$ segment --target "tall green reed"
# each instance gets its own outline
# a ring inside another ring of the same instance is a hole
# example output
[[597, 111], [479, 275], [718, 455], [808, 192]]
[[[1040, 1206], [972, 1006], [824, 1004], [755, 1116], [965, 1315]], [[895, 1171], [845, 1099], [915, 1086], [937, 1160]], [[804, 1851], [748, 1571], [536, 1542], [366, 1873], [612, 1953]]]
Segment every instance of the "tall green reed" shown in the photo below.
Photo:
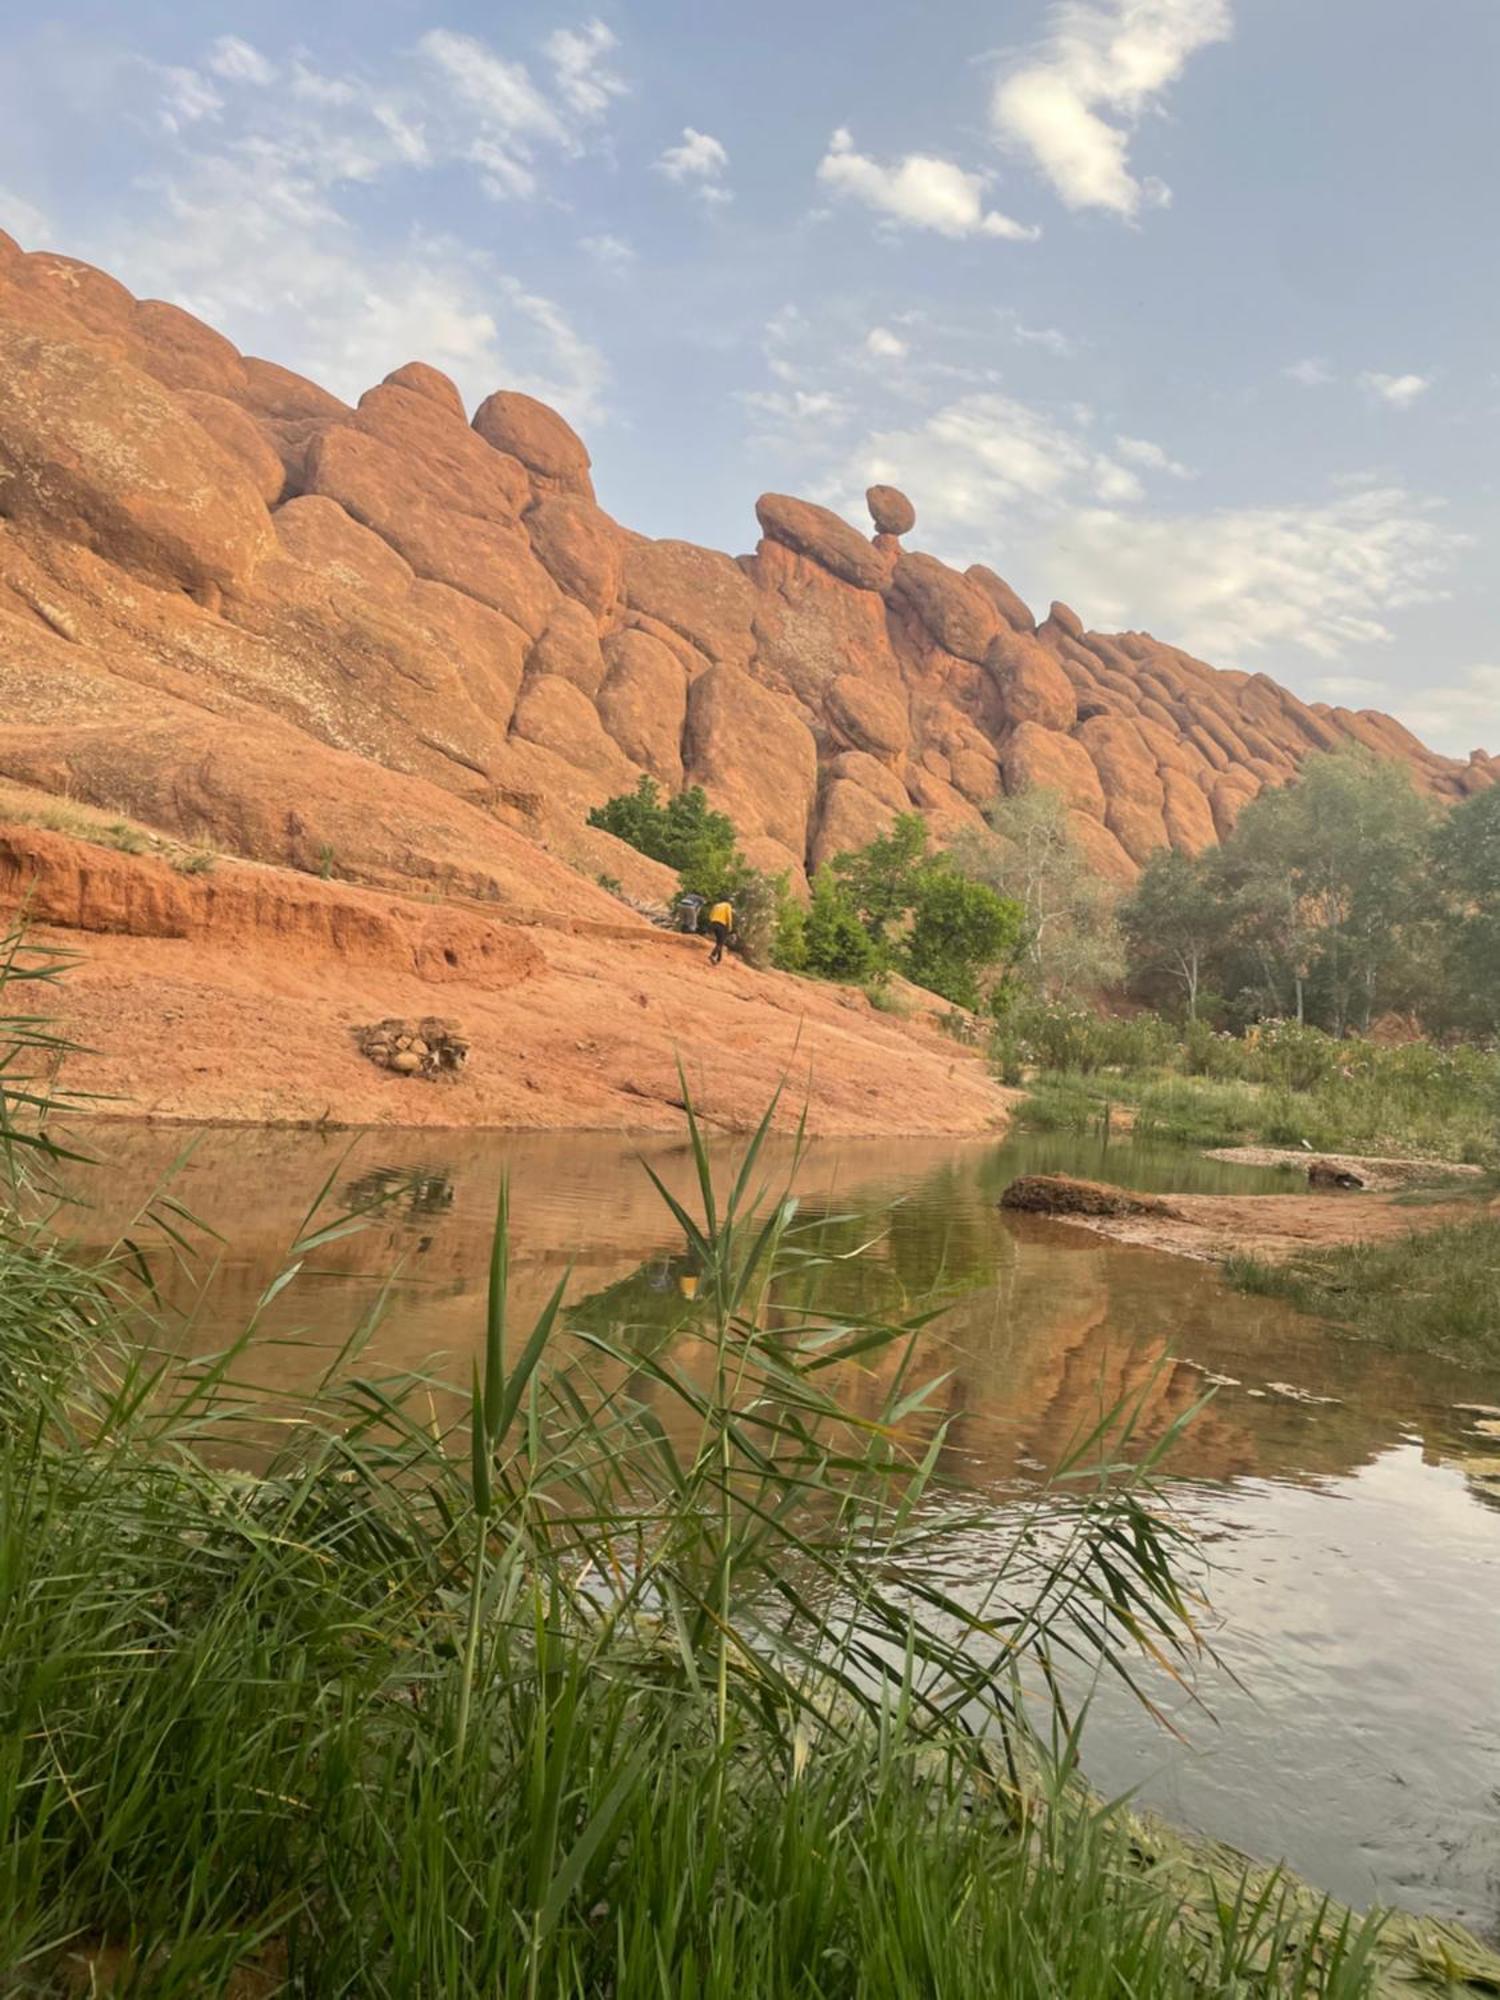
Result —
[[[1191, 1643], [1176, 1529], [1110, 1444], [1129, 1449], [1129, 1419], [1101, 1427], [1060, 1483], [1012, 1518], [1006, 1550], [977, 1600], [945, 1582], [950, 1548], [988, 1509], [948, 1478], [922, 1317], [895, 1323], [819, 1312], [803, 1282], [818, 1252], [788, 1196], [757, 1181], [772, 1105], [723, 1195], [696, 1114], [687, 1111], [699, 1196], [693, 1210], [661, 1190], [701, 1274], [699, 1315], [667, 1346], [568, 1325], [564, 1283], [523, 1336], [508, 1326], [508, 1216], [501, 1192], [479, 1366], [466, 1399], [425, 1376], [379, 1374], [359, 1328], [300, 1410], [288, 1412], [242, 1379], [260, 1317], [213, 1355], [176, 1354], [131, 1251], [85, 1269], [59, 1255], [39, 1222], [16, 1222], [0, 1247], [0, 1295], [21, 1301], [0, 1323], [0, 1713], [0, 1984], [22, 1993], [100, 1983], [164, 1999], [224, 1991], [248, 1967], [267, 1991], [312, 1994], [1080, 1994], [1239, 1992], [1257, 1949], [1250, 1932], [1206, 1945], [1134, 1862], [1127, 1832], [1085, 1801], [1072, 1775], [1078, 1720], [1064, 1717], [1058, 1661], [1133, 1677], [1142, 1648], [1168, 1658]], [[1289, 1920], [1275, 1990], [1353, 1995], [1363, 1979], [1351, 1950]], [[358, 1221], [312, 1213], [261, 1303], [269, 1307], [316, 1248]], [[1048, 1762], [1036, 1701], [1057, 1709], [1065, 1757]]]

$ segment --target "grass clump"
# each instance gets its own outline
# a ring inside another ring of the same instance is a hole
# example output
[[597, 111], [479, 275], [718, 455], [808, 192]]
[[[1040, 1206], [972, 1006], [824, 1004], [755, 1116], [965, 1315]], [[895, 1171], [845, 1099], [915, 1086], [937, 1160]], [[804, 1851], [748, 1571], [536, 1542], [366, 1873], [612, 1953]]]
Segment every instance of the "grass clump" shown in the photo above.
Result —
[[1349, 1245], [1307, 1253], [1286, 1264], [1269, 1264], [1247, 1256], [1230, 1261], [1225, 1270], [1230, 1281], [1243, 1291], [1286, 1299], [1302, 1310], [1333, 1322], [1353, 1336], [1387, 1347], [1419, 1351], [1474, 1367], [1500, 1367], [1500, 1218], [1484, 1214], [1387, 1243]]

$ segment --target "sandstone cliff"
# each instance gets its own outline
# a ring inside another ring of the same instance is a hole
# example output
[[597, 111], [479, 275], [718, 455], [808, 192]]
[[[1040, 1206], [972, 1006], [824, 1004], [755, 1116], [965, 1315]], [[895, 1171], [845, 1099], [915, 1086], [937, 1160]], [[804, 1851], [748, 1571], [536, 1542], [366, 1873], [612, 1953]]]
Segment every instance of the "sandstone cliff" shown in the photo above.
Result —
[[1454, 797], [1495, 780], [1500, 761], [1439, 758], [1388, 717], [1306, 705], [1264, 676], [1215, 670], [1144, 634], [1097, 635], [1061, 603], [1040, 623], [998, 575], [906, 549], [915, 510], [895, 489], [871, 490], [872, 539], [821, 506], [771, 493], [757, 503], [761, 541], [746, 558], [630, 532], [597, 505], [586, 448], [558, 415], [521, 393], [497, 391], [470, 418], [452, 382], [414, 361], [349, 405], [272, 363], [249, 357], [175, 305], [137, 299], [100, 270], [0, 238], [0, 779], [253, 863], [389, 892], [437, 894], [526, 922], [556, 914], [620, 929], [622, 908], [593, 883], [604, 870], [643, 894], [666, 889], [665, 873], [584, 824], [588, 808], [648, 772], [669, 786], [698, 781], [736, 820], [751, 860], [794, 877], [917, 806], [940, 834], [972, 823], [999, 789], [1057, 786], [1098, 869], [1123, 882], [1163, 843], [1195, 851], [1218, 838], [1259, 788], [1286, 780], [1308, 752], [1352, 739], [1407, 763], [1424, 788]]
[[1451, 796], [1491, 781], [1500, 767], [1478, 752], [1467, 766], [1433, 755], [1387, 716], [1307, 705], [1263, 675], [1215, 670], [1146, 634], [1096, 635], [1060, 603], [1039, 623], [1000, 577], [978, 566], [963, 574], [904, 546], [915, 510], [892, 488], [872, 491], [873, 540], [812, 503], [769, 493], [756, 506], [763, 539], [748, 558], [631, 534], [597, 506], [585, 447], [557, 415], [522, 394], [497, 392], [469, 419], [452, 382], [419, 362], [401, 368], [352, 407], [272, 364], [247, 357], [177, 307], [136, 299], [102, 272], [0, 241], [0, 771], [293, 867], [332, 848], [341, 868], [378, 881], [440, 879], [502, 890], [537, 863], [511, 834], [587, 861], [603, 844], [579, 829], [585, 808], [647, 770], [669, 785], [698, 780], [735, 816], [756, 858], [797, 872], [919, 806], [940, 829], [972, 822], [996, 791], [1040, 782], [1062, 790], [1098, 867], [1125, 880], [1156, 847], [1210, 844], [1261, 786], [1284, 781], [1308, 752], [1352, 739], [1407, 762], [1425, 787]]

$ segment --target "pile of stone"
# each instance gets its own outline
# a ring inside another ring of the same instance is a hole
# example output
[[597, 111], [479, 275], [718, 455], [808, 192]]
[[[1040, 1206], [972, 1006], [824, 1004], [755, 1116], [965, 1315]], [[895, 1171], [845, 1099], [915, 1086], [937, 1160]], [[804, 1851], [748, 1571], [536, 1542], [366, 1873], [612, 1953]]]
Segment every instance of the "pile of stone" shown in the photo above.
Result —
[[422, 1077], [429, 1080], [455, 1076], [465, 1065], [470, 1046], [454, 1022], [428, 1016], [415, 1023], [396, 1018], [353, 1030], [357, 1047], [370, 1061], [399, 1075]]

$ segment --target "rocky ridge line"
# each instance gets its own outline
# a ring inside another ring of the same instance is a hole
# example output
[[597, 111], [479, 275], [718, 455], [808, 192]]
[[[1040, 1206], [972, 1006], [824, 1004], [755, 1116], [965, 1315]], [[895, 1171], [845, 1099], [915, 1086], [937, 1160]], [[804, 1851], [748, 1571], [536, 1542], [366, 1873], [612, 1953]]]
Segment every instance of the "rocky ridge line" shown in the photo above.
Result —
[[0, 777], [113, 810], [249, 858], [370, 883], [619, 916], [619, 908], [576, 871], [607, 871], [641, 892], [664, 888], [662, 872], [582, 824], [589, 807], [648, 773], [669, 788], [696, 781], [735, 818], [751, 860], [794, 877], [919, 808], [942, 837], [976, 824], [996, 792], [1055, 786], [1095, 867], [1124, 883], [1163, 845], [1197, 853], [1225, 835], [1249, 798], [1291, 777], [1307, 754], [1352, 741], [1401, 761], [1433, 795], [1455, 799], [1495, 781], [1500, 762], [1477, 750], [1466, 764], [1436, 755], [1387, 715], [1304, 703], [1265, 675], [1215, 669], [1144, 633], [1096, 634], [1060, 602], [1039, 623], [1003, 579], [980, 565], [961, 573], [905, 545], [916, 511], [894, 487], [871, 489], [872, 539], [827, 509], [781, 494], [759, 500], [759, 547], [745, 558], [629, 532], [597, 505], [586, 448], [558, 414], [516, 391], [491, 394], [470, 419], [455, 384], [420, 362], [398, 369], [351, 406], [277, 365], [248, 356], [177, 306], [136, 298], [102, 271], [0, 238]]

